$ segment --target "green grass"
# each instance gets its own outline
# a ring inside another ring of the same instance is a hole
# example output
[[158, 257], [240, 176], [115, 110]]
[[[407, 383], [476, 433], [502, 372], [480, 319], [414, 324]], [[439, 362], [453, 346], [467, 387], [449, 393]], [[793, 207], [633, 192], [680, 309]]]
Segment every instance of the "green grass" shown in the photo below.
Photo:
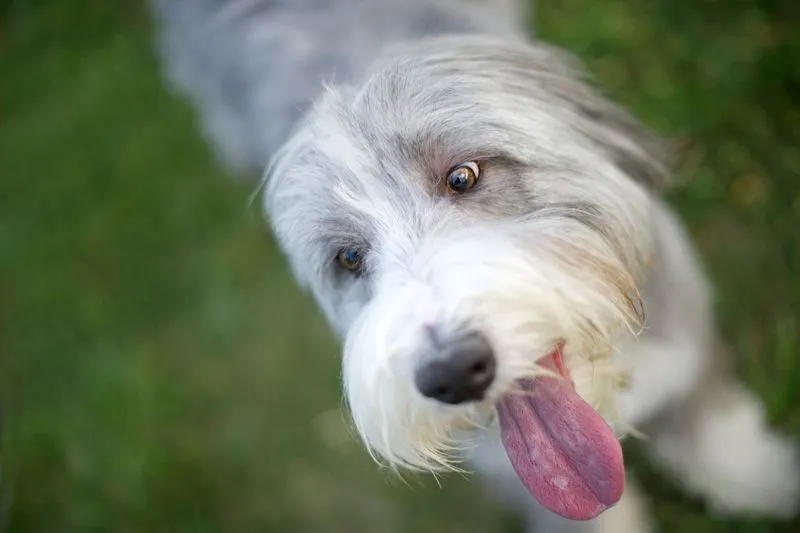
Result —
[[[0, 1], [0, 390], [3, 418], [0, 524], [12, 532], [142, 531], [437, 532], [516, 531], [512, 521], [486, 505], [476, 483], [447, 477], [441, 489], [429, 478], [404, 486], [376, 469], [341, 422], [337, 347], [311, 302], [297, 291], [258, 215], [246, 202], [250, 191], [217, 171], [185, 105], [164, 91], [150, 50], [147, 15], [132, 3], [91, 0]], [[679, 185], [670, 197], [689, 224], [718, 290], [718, 309], [725, 339], [734, 347], [738, 371], [766, 401], [773, 424], [800, 435], [800, 71], [800, 10], [795, 2], [726, 2], [706, 0], [542, 0], [536, 13], [539, 34], [586, 59], [601, 86], [665, 135], [686, 141], [678, 159]], [[701, 503], [685, 498], [638, 458], [665, 532], [797, 532], [800, 522], [781, 525], [762, 520], [720, 522], [705, 516]]]

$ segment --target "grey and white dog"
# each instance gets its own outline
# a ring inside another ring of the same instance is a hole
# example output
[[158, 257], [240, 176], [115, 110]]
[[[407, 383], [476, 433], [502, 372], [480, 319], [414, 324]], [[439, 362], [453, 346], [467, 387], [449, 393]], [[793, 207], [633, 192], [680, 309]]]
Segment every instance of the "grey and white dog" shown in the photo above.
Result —
[[762, 405], [728, 371], [714, 328], [709, 288], [682, 225], [658, 194], [669, 181], [659, 140], [584, 82], [577, 62], [559, 50], [526, 40], [527, 6], [516, 0], [155, 0], [160, 52], [170, 81], [197, 106], [205, 132], [224, 163], [245, 175], [266, 170], [264, 201], [270, 223], [299, 283], [310, 291], [344, 344], [343, 371], [346, 398], [355, 428], [373, 457], [397, 469], [448, 470], [463, 465], [483, 475], [499, 498], [518, 509], [535, 531], [642, 532], [650, 529], [643, 498], [625, 474], [619, 437], [642, 432], [653, 458], [690, 492], [702, 496], [717, 511], [792, 516], [799, 504], [798, 459], [792, 442], [767, 428]]

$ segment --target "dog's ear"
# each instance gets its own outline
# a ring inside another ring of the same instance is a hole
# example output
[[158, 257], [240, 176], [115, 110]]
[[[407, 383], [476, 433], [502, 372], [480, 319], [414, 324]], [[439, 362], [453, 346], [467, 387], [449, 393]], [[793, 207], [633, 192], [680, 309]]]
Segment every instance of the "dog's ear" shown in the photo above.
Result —
[[641, 183], [653, 191], [663, 191], [671, 184], [671, 174], [667, 166], [667, 144], [657, 137], [627, 112], [607, 101], [598, 95], [596, 98], [577, 102], [577, 107], [585, 123], [584, 132], [591, 141], [609, 157], [614, 164], [634, 180]]
[[610, 158], [619, 168], [633, 179], [654, 191], [661, 191], [669, 186], [672, 180], [668, 167], [669, 149], [667, 143], [654, 134], [632, 115], [603, 96], [600, 90], [594, 87], [581, 62], [572, 55], [554, 48], [546, 47], [550, 56], [551, 74], [556, 74], [547, 80], [547, 85], [552, 93], [577, 115], [575, 126], [596, 146]]

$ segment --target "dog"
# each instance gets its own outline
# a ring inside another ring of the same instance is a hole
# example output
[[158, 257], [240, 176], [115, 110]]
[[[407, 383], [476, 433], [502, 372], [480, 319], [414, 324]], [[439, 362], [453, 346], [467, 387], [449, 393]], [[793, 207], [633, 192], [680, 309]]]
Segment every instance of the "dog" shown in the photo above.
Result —
[[641, 433], [652, 460], [716, 512], [792, 517], [800, 502], [799, 463], [794, 441], [767, 427], [762, 403], [734, 377], [715, 329], [710, 287], [685, 229], [660, 194], [670, 183], [664, 142], [589, 84], [579, 62], [567, 53], [527, 38], [528, 3], [506, 0], [153, 0], [160, 54], [168, 81], [197, 108], [203, 129], [221, 162], [238, 175], [263, 174], [263, 203], [270, 226], [300, 286], [309, 291], [343, 344], [344, 393], [355, 429], [374, 459], [396, 470], [443, 471], [465, 469], [479, 473], [498, 500], [516, 510], [531, 531], [640, 533], [653, 530], [645, 497], [625, 470], [620, 439]]

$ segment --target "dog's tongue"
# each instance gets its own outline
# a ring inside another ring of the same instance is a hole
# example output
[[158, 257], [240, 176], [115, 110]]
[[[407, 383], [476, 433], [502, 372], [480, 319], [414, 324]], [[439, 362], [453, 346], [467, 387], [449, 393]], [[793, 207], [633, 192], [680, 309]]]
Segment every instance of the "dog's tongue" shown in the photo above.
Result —
[[546, 376], [520, 382], [524, 391], [507, 394], [497, 406], [503, 443], [511, 463], [522, 482], [540, 504], [551, 511], [571, 520], [590, 520], [615, 504], [621, 496], [624, 488], [624, 470], [621, 446], [613, 431], [598, 413], [579, 397], [562, 369], [560, 347], [548, 357], [545, 365], [559, 372], [564, 378]]

